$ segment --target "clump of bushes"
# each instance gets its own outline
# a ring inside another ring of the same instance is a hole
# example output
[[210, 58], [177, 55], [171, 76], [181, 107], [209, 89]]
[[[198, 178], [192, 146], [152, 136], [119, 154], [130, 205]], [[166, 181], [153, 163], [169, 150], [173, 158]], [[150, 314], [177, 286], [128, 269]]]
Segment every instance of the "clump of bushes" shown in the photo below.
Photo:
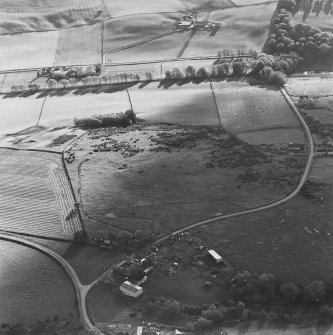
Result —
[[124, 113], [109, 114], [101, 115], [92, 115], [94, 116], [79, 119], [77, 118], [74, 119], [74, 123], [75, 127], [83, 129], [89, 129], [105, 127], [126, 127], [136, 123], [137, 119], [135, 114], [133, 110], [128, 110]]

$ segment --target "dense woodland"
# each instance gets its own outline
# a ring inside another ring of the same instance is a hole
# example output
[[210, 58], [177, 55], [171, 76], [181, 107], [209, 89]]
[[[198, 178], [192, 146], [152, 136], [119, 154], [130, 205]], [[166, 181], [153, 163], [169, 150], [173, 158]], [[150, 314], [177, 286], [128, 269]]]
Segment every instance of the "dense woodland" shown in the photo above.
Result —
[[333, 0], [296, 0], [295, 5], [293, 10], [293, 14], [295, 14], [300, 11], [304, 12], [303, 13], [303, 23], [309, 15], [310, 13], [314, 13], [317, 17], [320, 13], [322, 14], [329, 15], [333, 15]]

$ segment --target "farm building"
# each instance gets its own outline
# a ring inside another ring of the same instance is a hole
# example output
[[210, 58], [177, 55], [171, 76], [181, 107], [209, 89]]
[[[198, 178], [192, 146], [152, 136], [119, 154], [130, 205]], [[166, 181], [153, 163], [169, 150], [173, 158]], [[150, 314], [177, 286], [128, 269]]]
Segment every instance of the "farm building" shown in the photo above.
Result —
[[125, 295], [135, 297], [139, 297], [143, 292], [143, 288], [128, 281], [126, 281], [122, 283], [120, 287], [120, 291]]
[[208, 250], [208, 252], [212, 257], [215, 261], [217, 263], [219, 263], [223, 261], [223, 259], [216, 251], [212, 250]]
[[290, 151], [299, 152], [304, 151], [305, 147], [305, 145], [303, 144], [289, 143], [288, 148]]

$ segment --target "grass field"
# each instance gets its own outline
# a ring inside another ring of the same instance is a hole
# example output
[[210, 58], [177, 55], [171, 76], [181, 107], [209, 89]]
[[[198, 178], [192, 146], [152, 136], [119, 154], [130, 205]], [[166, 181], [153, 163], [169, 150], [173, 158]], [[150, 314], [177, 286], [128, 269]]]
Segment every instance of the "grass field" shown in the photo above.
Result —
[[96, 64], [102, 62], [102, 38], [101, 23], [88, 26], [64, 30], [60, 31], [58, 47], [56, 52], [55, 65], [63, 65], [86, 64]]
[[[219, 121], [213, 97], [209, 83], [202, 83], [198, 85], [194, 84], [187, 84], [181, 87], [174, 85], [167, 89], [162, 88], [158, 88], [159, 83], [152, 83], [140, 89], [136, 86], [129, 89], [130, 96], [132, 101], [133, 107], [138, 117], [150, 121], [177, 123], [188, 125], [212, 125], [219, 126]], [[150, 98], [146, 99], [148, 95]]]
[[179, 13], [171, 13], [169, 14], [145, 14], [133, 16], [129, 19], [128, 17], [121, 17], [105, 22], [104, 31], [104, 37], [103, 44], [104, 52], [109, 52], [123, 49], [135, 44], [157, 38], [160, 34], [166, 33], [172, 30], [172, 25], [180, 15]]
[[292, 281], [301, 284], [307, 284], [314, 280], [330, 279], [333, 274], [333, 266], [330, 260], [333, 255], [332, 239], [333, 234], [332, 217], [333, 176], [331, 167], [333, 163], [332, 158], [316, 158], [309, 180], [315, 184], [315, 191], [308, 193], [302, 192], [295, 198], [284, 205], [259, 213], [221, 221], [198, 229], [194, 235], [202, 239], [212, 247], [220, 251], [238, 271], [247, 271], [261, 273], [273, 273], [280, 280], [285, 282]]
[[75, 293], [71, 282], [64, 270], [52, 259], [40, 252], [31, 248], [19, 244], [1, 240], [0, 243], [0, 284], [1, 296], [0, 307], [1, 311], [0, 316], [0, 324], [17, 324], [15, 323], [28, 324], [43, 320], [48, 317], [53, 318], [56, 314], [62, 319], [72, 319], [77, 317], [77, 309], [75, 305]]
[[43, 99], [37, 99], [34, 97], [23, 98], [7, 99], [1, 97], [0, 102], [0, 116], [1, 120], [0, 125], [0, 135], [8, 134], [17, 132], [29, 127], [36, 125], [43, 103]]
[[301, 77], [297, 76], [289, 78], [287, 83], [286, 88], [289, 94], [295, 96], [304, 96], [306, 95], [310, 97], [322, 97], [326, 96], [333, 95], [333, 77], [329, 76], [325, 75], [312, 76], [306, 77], [307, 76]]
[[223, 126], [230, 131], [240, 132], [250, 130], [258, 129], [290, 127], [298, 127], [299, 123], [280, 91], [272, 87], [261, 88], [261, 87], [248, 85], [246, 81], [221, 81], [213, 83], [214, 89], [214, 93], [219, 109], [220, 118]]
[[323, 31], [331, 33], [333, 33], [332, 16], [330, 15], [326, 15], [322, 12], [317, 16], [316, 17], [315, 13], [310, 13], [305, 22], [304, 23], [302, 19], [303, 15], [303, 13], [304, 12], [300, 11], [294, 15], [293, 18], [292, 23], [295, 24], [301, 23], [310, 25], [318, 28]]
[[17, 32], [36, 31], [51, 30], [71, 27], [80, 25], [89, 24], [94, 17], [97, 20], [109, 18], [109, 14], [104, 5], [102, 0], [47, 0], [43, 1], [29, 0], [21, 0], [17, 1], [3, 0], [0, 5], [0, 33], [3, 34]]
[[0, 69], [3, 70], [30, 68], [36, 68], [46, 66], [52, 66], [54, 61], [57, 44], [59, 35], [59, 31], [51, 31], [49, 32], [30, 33], [22, 34], [4, 35], [0, 37], [1, 50], [0, 53]]
[[267, 37], [270, 20], [277, 4], [271, 4], [239, 8], [231, 8], [217, 11], [213, 11], [210, 17], [210, 21], [222, 23], [222, 27], [212, 36], [209, 32], [202, 30], [197, 31], [184, 52], [183, 57], [207, 55], [216, 55], [218, 51], [226, 49], [235, 51], [239, 50], [243, 50], [247, 51], [250, 47], [259, 51], [261, 50]]
[[95, 94], [77, 95], [68, 92], [67, 95], [59, 96], [47, 97], [46, 100], [41, 117], [40, 125], [45, 126], [73, 125], [73, 119], [87, 117], [97, 114], [106, 114], [124, 112], [130, 108], [128, 97], [126, 91], [117, 92], [106, 94]]
[[0, 153], [1, 157], [0, 164], [0, 177], [1, 181], [0, 186], [0, 211], [1, 215], [0, 224], [1, 229], [11, 231], [27, 233], [46, 236], [69, 238], [73, 236], [75, 232], [81, 230], [80, 221], [74, 207], [74, 202], [69, 185], [62, 167], [60, 155], [55, 155], [43, 153], [34, 153], [27, 151], [20, 151], [1, 149]]

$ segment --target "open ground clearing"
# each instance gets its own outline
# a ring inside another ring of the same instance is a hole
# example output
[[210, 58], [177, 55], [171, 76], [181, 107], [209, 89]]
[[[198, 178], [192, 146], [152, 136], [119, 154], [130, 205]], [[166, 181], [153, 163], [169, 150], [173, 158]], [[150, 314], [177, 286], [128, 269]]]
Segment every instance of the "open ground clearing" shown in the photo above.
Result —
[[40, 126], [52, 126], [73, 125], [74, 118], [79, 118], [88, 117], [97, 114], [109, 114], [113, 113], [124, 112], [130, 108], [128, 97], [126, 91], [122, 91], [110, 93], [79, 95], [83, 92], [77, 94], [68, 91], [66, 95], [60, 96], [47, 97], [40, 120]]
[[181, 87], [174, 85], [167, 89], [158, 86], [161, 85], [155, 81], [140, 89], [138, 86], [130, 88], [129, 91], [134, 110], [136, 113], [137, 117], [150, 121], [177, 123], [188, 125], [213, 125], [218, 126], [220, 125], [213, 97], [209, 83], [194, 84], [189, 83]]
[[0, 116], [1, 120], [0, 125], [0, 135], [7, 134], [15, 133], [29, 127], [35, 126], [37, 124], [39, 116], [43, 103], [43, 99], [37, 99], [33, 96], [34, 97], [21, 98], [17, 98], [13, 99], [0, 97]]
[[177, 56], [183, 45], [187, 40], [191, 33], [191, 31], [185, 31], [181, 32], [177, 32], [173, 34], [165, 36], [134, 47], [132, 48], [107, 55], [108, 62], [117, 63], [127, 62], [146, 61], [150, 61], [168, 59], [173, 59], [177, 58]]
[[310, 25], [318, 28], [323, 31], [331, 33], [333, 33], [332, 16], [330, 15], [326, 15], [322, 12], [317, 16], [316, 17], [315, 13], [310, 13], [305, 22], [304, 23], [302, 19], [303, 15], [303, 11], [300, 11], [294, 15], [292, 21], [293, 24], [297, 24], [301, 23]]
[[233, 8], [217, 11], [213, 11], [210, 17], [210, 21], [222, 23], [222, 27], [213, 36], [210, 32], [203, 30], [197, 30], [183, 54], [183, 57], [212, 55], [216, 55], [219, 50], [231, 50], [235, 51], [240, 50], [246, 50], [253, 48], [257, 50], [261, 50], [267, 37], [271, 17], [276, 7], [275, 3], [271, 4], [240, 8]]
[[0, 52], [0, 69], [3, 70], [30, 68], [36, 68], [46, 66], [52, 66], [54, 61], [57, 44], [59, 35], [59, 31], [52, 31], [48, 32], [43, 32], [6, 35], [0, 36], [1, 51]]
[[132, 45], [157, 38], [162, 34], [175, 30], [172, 26], [181, 15], [178, 13], [169, 13], [164, 14], [145, 14], [133, 16], [131, 18], [125, 17], [116, 18], [105, 22], [104, 27], [103, 46], [104, 52], [111, 52], [124, 48], [128, 48]]
[[0, 289], [1, 293], [0, 310], [0, 324], [8, 323], [15, 324], [18, 322], [27, 324], [50, 317], [53, 318], [56, 314], [62, 319], [75, 318], [77, 313], [74, 290], [69, 279], [61, 267], [52, 260], [42, 253], [27, 247], [14, 243], [0, 240]]
[[332, 278], [333, 268], [331, 261], [333, 250], [332, 244], [333, 228], [331, 223], [333, 215], [332, 208], [333, 185], [332, 158], [316, 158], [309, 181], [298, 196], [286, 204], [258, 213], [225, 220], [199, 228], [193, 235], [201, 239], [207, 244], [219, 252], [239, 271], [247, 270], [254, 273], [272, 273], [280, 280], [286, 282], [290, 280], [300, 284], [307, 284], [314, 280], [320, 280]]
[[71, 238], [76, 232], [82, 230], [78, 214], [74, 205], [74, 201], [68, 181], [62, 167], [61, 156], [57, 154], [53, 154], [2, 149], [1, 148], [0, 173], [1, 182], [0, 187], [0, 228], [4, 230], [53, 237]]
[[93, 64], [102, 63], [102, 32], [101, 23], [88, 26], [63, 30], [60, 31], [58, 47], [56, 52], [55, 65], [63, 65], [86, 64]]
[[4, 34], [20, 32], [51, 30], [66, 28], [81, 25], [90, 24], [92, 19], [99, 20], [105, 19], [110, 17], [108, 12], [105, 7], [102, 0], [48, 0], [44, 1], [28, 0], [22, 0], [16, 1], [6, 0], [1, 2], [0, 7], [0, 34]]
[[213, 89], [219, 111], [220, 119], [223, 127], [232, 132], [239, 132], [257, 129], [292, 127], [301, 127], [296, 117], [280, 91], [272, 86], [263, 87], [255, 86], [250, 86], [246, 80], [236, 81], [229, 81], [225, 81], [213, 82]]
[[289, 78], [287, 83], [286, 88], [289, 94], [293, 96], [302, 96], [317, 97], [321, 97], [331, 95], [333, 95], [333, 78], [331, 74], [326, 75], [325, 75], [312, 76], [314, 75], [301, 77], [302, 76], [296, 76]]
[[[93, 131], [79, 139], [71, 151], [76, 157], [74, 163], [68, 164], [69, 173], [75, 179], [80, 169], [79, 188], [84, 211], [91, 217], [104, 224], [105, 235], [110, 227], [118, 227], [133, 231], [141, 229], [159, 236], [194, 222], [202, 220], [217, 214], [235, 212], [245, 208], [252, 208], [281, 198], [292, 191], [298, 181], [304, 165], [305, 155], [298, 156], [276, 153], [267, 148], [254, 147], [242, 142], [222, 131], [220, 126], [187, 126], [167, 124], [147, 124], [143, 123], [123, 130], [105, 129]], [[93, 225], [87, 228], [93, 231]]]

